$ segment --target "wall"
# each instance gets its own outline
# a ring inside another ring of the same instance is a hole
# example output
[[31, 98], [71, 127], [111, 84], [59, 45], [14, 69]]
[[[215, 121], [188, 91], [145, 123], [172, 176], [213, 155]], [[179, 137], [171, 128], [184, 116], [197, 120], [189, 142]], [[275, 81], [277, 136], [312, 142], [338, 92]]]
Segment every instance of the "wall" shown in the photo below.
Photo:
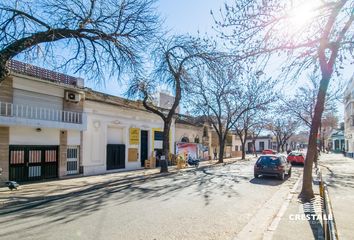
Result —
[[5, 181], [7, 181], [9, 177], [9, 127], [0, 127], [0, 167], [1, 167], [3, 171], [1, 175], [0, 176], [0, 185]]
[[19, 126], [15, 126], [17, 127], [10, 127], [10, 145], [60, 145], [59, 134], [60, 130], [56, 129], [45, 128], [41, 128], [41, 131], [39, 132], [36, 131], [36, 128], [25, 127]]
[[[264, 149], [272, 149], [272, 147], [269, 140], [272, 140], [269, 138], [258, 138], [260, 139], [256, 139], [255, 143], [256, 147], [256, 151], [260, 151], [260, 142], [264, 142]], [[246, 140], [246, 146], [245, 144], [246, 150], [246, 152], [249, 151], [248, 147], [248, 143], [251, 142], [252, 142], [252, 140], [248, 140], [250, 139]]]
[[195, 137], [198, 136], [199, 138], [199, 143], [202, 143], [203, 131], [203, 127], [201, 126], [195, 126], [186, 124], [176, 123], [175, 130], [175, 138], [176, 142], [181, 142], [181, 139], [184, 137], [188, 137], [189, 141], [189, 142], [194, 143]]
[[[139, 169], [141, 168], [140, 155], [140, 144], [131, 145], [129, 142], [129, 128], [138, 128], [141, 130], [147, 130], [149, 138], [148, 141], [148, 155], [150, 156], [153, 150], [152, 145], [153, 129], [163, 129], [163, 122], [158, 116], [144, 111], [130, 109], [109, 104], [108, 104], [87, 100], [84, 103], [84, 111], [87, 112], [87, 118], [88, 122], [87, 131], [83, 131], [83, 157], [82, 164], [84, 168], [84, 174], [87, 175], [103, 173], [107, 172], [106, 167], [106, 147], [108, 143], [121, 143], [126, 145], [125, 162], [125, 169], [111, 170], [116, 171]], [[133, 162], [128, 162], [128, 148], [138, 148], [138, 160]], [[174, 143], [174, 133], [170, 136]], [[174, 130], [174, 123], [170, 128]], [[172, 149], [170, 150], [174, 151], [174, 146], [171, 145]]]

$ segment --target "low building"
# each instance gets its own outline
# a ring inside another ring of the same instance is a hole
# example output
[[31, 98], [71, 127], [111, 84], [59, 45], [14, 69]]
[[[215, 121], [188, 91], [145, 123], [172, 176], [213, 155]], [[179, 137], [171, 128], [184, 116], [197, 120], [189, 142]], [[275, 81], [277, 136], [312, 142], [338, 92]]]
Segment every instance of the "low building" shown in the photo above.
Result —
[[[84, 158], [83, 165], [83, 173], [87, 175], [118, 171], [139, 169], [143, 167], [146, 160], [155, 155], [162, 150], [162, 136], [163, 122], [160, 117], [144, 109], [141, 103], [101, 93], [91, 90], [87, 90], [85, 98], [84, 110], [87, 115], [87, 130], [83, 135], [83, 154]], [[174, 150], [175, 128], [174, 121], [171, 126], [170, 147], [172, 153]]]
[[9, 61], [10, 75], [0, 84], [0, 166], [3, 170], [0, 180], [29, 181], [64, 177], [73, 174], [78, 174], [80, 170], [79, 166], [82, 161], [82, 135], [86, 127], [86, 116], [83, 112], [83, 103], [84, 99], [83, 80], [16, 61]]
[[328, 147], [330, 151], [337, 153], [343, 152], [344, 149], [345, 151], [345, 143], [344, 130], [338, 129], [337, 130], [333, 130], [328, 141]]
[[255, 148], [256, 153], [257, 152], [261, 152], [266, 149], [271, 149], [276, 150], [276, 143], [274, 146], [273, 141], [273, 139], [271, 135], [266, 135], [268, 136], [259, 136], [255, 139], [249, 138], [246, 139], [246, 153], [253, 153]]

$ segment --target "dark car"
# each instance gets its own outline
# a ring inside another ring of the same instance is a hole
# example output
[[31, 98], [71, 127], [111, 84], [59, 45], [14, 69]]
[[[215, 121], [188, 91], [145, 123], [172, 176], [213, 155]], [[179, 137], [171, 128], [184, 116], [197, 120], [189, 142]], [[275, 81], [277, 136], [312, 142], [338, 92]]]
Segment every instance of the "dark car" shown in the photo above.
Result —
[[291, 176], [291, 165], [287, 160], [285, 156], [281, 155], [263, 155], [265, 156], [260, 156], [256, 163], [255, 162], [254, 171], [254, 177], [257, 178], [261, 175], [266, 176], [273, 176], [277, 177], [282, 180], [286, 179], [285, 178], [285, 175]]
[[294, 152], [290, 152], [287, 158], [288, 161], [292, 164], [304, 164], [305, 159], [303, 154], [301, 152], [293, 151]]
[[275, 151], [271, 149], [264, 149], [262, 152], [263, 155], [272, 154], [276, 154], [276, 151]]

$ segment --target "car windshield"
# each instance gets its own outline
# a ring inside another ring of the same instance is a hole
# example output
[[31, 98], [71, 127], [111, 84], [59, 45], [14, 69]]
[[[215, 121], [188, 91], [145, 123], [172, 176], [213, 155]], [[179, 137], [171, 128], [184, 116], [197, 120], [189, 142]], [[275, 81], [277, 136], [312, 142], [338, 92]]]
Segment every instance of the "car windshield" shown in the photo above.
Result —
[[276, 165], [280, 164], [280, 160], [279, 157], [273, 156], [262, 156], [262, 158], [261, 156], [257, 162], [258, 164], [263, 165]]
[[291, 156], [302, 156], [302, 153], [296, 152], [292, 152], [288, 155]]

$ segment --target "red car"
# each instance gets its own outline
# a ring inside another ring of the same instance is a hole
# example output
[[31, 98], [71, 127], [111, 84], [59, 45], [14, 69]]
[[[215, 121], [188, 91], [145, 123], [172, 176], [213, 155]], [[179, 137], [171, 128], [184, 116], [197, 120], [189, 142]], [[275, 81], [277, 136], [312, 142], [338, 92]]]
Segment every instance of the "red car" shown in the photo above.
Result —
[[290, 152], [287, 158], [288, 161], [292, 164], [296, 163], [299, 164], [304, 164], [305, 159], [303, 154], [300, 152]]
[[276, 154], [276, 151], [275, 151], [271, 149], [266, 149], [262, 151], [263, 156], [264, 155], [271, 154]]

